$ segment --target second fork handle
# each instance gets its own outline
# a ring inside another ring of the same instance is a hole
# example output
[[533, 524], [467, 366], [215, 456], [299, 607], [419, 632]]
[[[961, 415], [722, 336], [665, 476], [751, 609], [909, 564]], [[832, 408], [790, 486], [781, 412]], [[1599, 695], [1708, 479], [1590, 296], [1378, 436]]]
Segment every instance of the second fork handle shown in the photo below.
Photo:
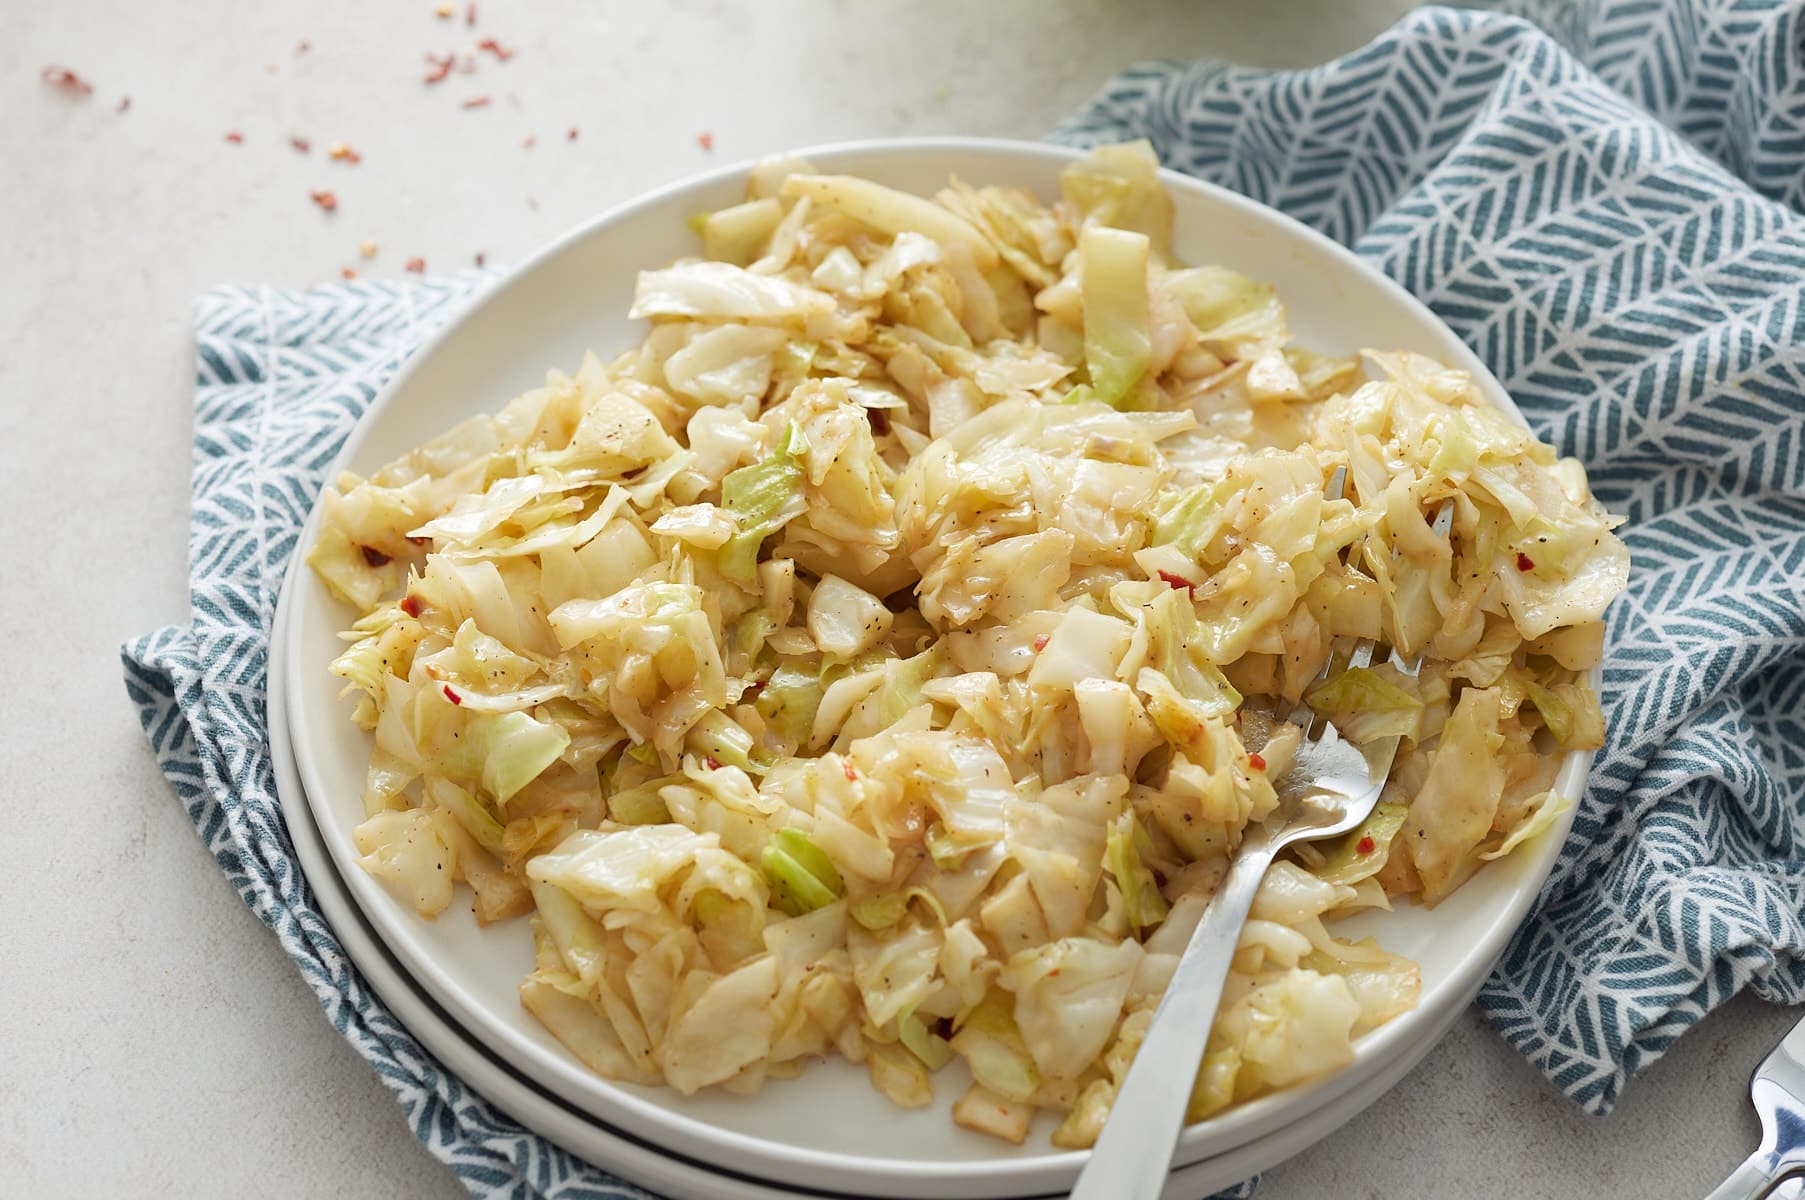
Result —
[[1112, 1106], [1112, 1110], [1071, 1195], [1072, 1200], [1152, 1200], [1162, 1193], [1193, 1087], [1238, 942], [1258, 889], [1276, 851], [1263, 838], [1244, 844], [1193, 933]]
[[1763, 1148], [1746, 1160], [1708, 1196], [1705, 1200], [1761, 1200], [1782, 1184], [1805, 1173], [1805, 1162], [1795, 1161], [1788, 1163], [1776, 1152]]

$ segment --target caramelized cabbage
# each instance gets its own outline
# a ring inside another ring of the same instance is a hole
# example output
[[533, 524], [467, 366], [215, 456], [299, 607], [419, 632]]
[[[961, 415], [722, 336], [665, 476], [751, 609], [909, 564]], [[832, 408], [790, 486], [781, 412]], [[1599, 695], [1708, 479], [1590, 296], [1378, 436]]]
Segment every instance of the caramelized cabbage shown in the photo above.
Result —
[[[934, 1102], [933, 1073], [960, 1058], [973, 1082], [952, 1113], [961, 1125], [1019, 1143], [1043, 1109], [1060, 1114], [1053, 1144], [1080, 1148], [1095, 1140], [1191, 932], [1249, 825], [1274, 813], [1301, 731], [1276, 716], [1304, 702], [1356, 743], [1402, 739], [1384, 802], [1350, 835], [1300, 847], [1264, 879], [1189, 1099], [1192, 1120], [1347, 1064], [1356, 1038], [1415, 1005], [1421, 979], [1408, 959], [1330, 934], [1335, 916], [1413, 893], [1430, 904], [1560, 820], [1554, 751], [1600, 745], [1604, 718], [1585, 675], [1602, 655], [1604, 609], [1623, 584], [1629, 558], [1578, 468], [1489, 407], [1467, 375], [1408, 352], [1326, 357], [1296, 346], [1276, 289], [1224, 266], [1173, 260], [1172, 207], [1147, 144], [1100, 148], [1067, 168], [1056, 200], [955, 180], [931, 198], [782, 161], [755, 169], [744, 201], [695, 218], [701, 256], [640, 273], [631, 314], [650, 323], [639, 346], [581, 364], [371, 474], [332, 481], [307, 561], [353, 614], [331, 667], [373, 745], [356, 840], [362, 865], [425, 919], [448, 908], [462, 882], [484, 922], [526, 914], [537, 955], [520, 1000], [581, 1062], [615, 1079], [749, 1093], [830, 1053], [866, 1065], [874, 1086], [900, 1106]], [[1345, 671], [1347, 641], [1364, 636], [1403, 652]]]

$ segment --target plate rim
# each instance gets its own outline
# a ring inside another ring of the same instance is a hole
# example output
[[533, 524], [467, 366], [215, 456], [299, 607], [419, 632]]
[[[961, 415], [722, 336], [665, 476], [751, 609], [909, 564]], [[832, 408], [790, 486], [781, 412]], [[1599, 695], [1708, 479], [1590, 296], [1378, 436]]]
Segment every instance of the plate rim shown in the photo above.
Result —
[[[665, 1133], [718, 1145], [765, 1163], [821, 1174], [884, 1172], [925, 1184], [1022, 1175], [1067, 1186], [1089, 1156], [1086, 1150], [1060, 1150], [1012, 1158], [928, 1161], [833, 1152], [757, 1137], [646, 1101], [590, 1071], [571, 1056], [526, 1043], [479, 1004], [461, 999], [462, 990], [382, 906], [388, 897], [377, 881], [348, 870], [355, 857], [346, 832], [318, 808], [323, 786], [305, 738], [296, 738], [294, 759], [323, 841], [351, 895], [388, 948], [430, 994], [481, 1037], [486, 1032], [562, 1084], [619, 1114], [637, 1135], [665, 1145]], [[1554, 785], [1576, 801], [1530, 848], [1524, 880], [1510, 890], [1508, 902], [1493, 910], [1454, 970], [1425, 988], [1415, 1009], [1355, 1040], [1356, 1060], [1337, 1072], [1256, 1098], [1216, 1118], [1187, 1127], [1181, 1135], [1177, 1161], [1211, 1160], [1333, 1101], [1409, 1047], [1432, 1022], [1425, 1014], [1476, 993], [1545, 885], [1577, 810], [1593, 752], [1566, 753]], [[472, 292], [458, 312], [411, 354], [369, 405], [322, 477], [328, 481], [350, 465], [395, 398], [443, 345], [459, 336], [465, 325], [533, 272], [606, 226], [670, 203], [685, 193], [744, 176], [756, 163], [748, 159], [667, 183], [603, 211], [559, 236], [504, 277]], [[1349, 249], [1286, 214], [1219, 185], [1163, 168], [1160, 176], [1167, 187], [1195, 191], [1241, 215], [1281, 227], [1285, 235], [1335, 259], [1450, 341], [1448, 358], [1471, 374], [1489, 402], [1525, 427], [1524, 414], [1475, 352], [1420, 300]], [[818, 159], [951, 152], [981, 153], [1069, 163], [1083, 151], [1048, 143], [972, 136], [842, 140], [783, 152]], [[302, 712], [300, 638], [287, 639], [286, 701], [291, 711]], [[320, 510], [316, 500], [296, 542], [297, 554], [317, 536]], [[1227, 1139], [1219, 1149], [1207, 1143]]]

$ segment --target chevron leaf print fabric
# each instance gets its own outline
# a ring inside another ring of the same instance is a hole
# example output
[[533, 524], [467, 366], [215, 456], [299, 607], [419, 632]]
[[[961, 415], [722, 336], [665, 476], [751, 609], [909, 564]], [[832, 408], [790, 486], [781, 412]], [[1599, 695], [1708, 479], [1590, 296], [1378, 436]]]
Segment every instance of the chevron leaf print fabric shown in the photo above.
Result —
[[[1599, 496], [1624, 515], [1635, 567], [1629, 594], [1612, 610], [1605, 696], [1609, 732], [1553, 879], [1481, 998], [1499, 1029], [1580, 1106], [1603, 1113], [1629, 1078], [1707, 1011], [1744, 986], [1776, 1002], [1805, 1002], [1805, 53], [1802, 5], [1771, 0], [1520, 0], [1503, 13], [1421, 9], [1365, 49], [1315, 70], [1278, 73], [1211, 64], [1149, 64], [1119, 76], [1054, 136], [1070, 145], [1148, 136], [1168, 164], [1252, 195], [1344, 241], [1422, 298], [1482, 354], [1548, 440], [1586, 462]], [[297, 291], [225, 287], [198, 302], [190, 621], [126, 646], [126, 684], [167, 776], [221, 867], [294, 959], [335, 1024], [397, 1094], [417, 1135], [479, 1196], [617, 1198], [646, 1196], [523, 1131], [430, 1058], [369, 991], [340, 949], [295, 867], [274, 794], [264, 703], [267, 642], [278, 585], [333, 454], [394, 368], [482, 282], [468, 277]]]

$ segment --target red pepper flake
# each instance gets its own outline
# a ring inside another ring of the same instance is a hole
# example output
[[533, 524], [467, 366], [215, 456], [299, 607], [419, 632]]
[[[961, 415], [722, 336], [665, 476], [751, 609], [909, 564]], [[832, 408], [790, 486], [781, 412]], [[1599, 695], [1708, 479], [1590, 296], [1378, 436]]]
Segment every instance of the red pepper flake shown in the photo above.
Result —
[[425, 261], [423, 257], [415, 257], [406, 261], [403, 268], [410, 273], [423, 274], [425, 270]]
[[406, 540], [416, 546], [424, 546], [429, 544], [430, 539], [426, 537], [407, 536]]
[[293, 52], [298, 56], [308, 53], [311, 49], [311, 42], [305, 38], [297, 42]]
[[52, 65], [44, 67], [41, 73], [42, 79], [51, 86], [69, 96], [85, 96], [91, 94], [93, 90], [92, 85], [75, 72], [65, 67]]
[[350, 267], [341, 267], [341, 277], [347, 281], [355, 280], [358, 276], [356, 270]]
[[477, 252], [474, 258], [475, 266], [481, 268], [486, 267], [486, 254], [483, 252]]
[[380, 567], [387, 564], [391, 561], [391, 556], [373, 547], [361, 545], [360, 549], [365, 562], [372, 567]]
[[536, 143], [536, 136], [529, 134], [523, 140], [523, 148], [532, 148]]
[[498, 61], [505, 62], [513, 57], [516, 51], [503, 45], [496, 38], [491, 37], [480, 40], [477, 44], [479, 49], [492, 53]]
[[432, 69], [424, 77], [424, 82], [429, 85], [436, 84], [448, 77], [455, 64], [455, 56], [449, 53], [441, 55], [427, 54], [425, 59]]
[[1535, 562], [1520, 550], [1516, 555], [1516, 565], [1519, 571], [1526, 572], [1531, 571], [1535, 569]]
[[1174, 589], [1181, 589], [1194, 590], [1197, 585], [1191, 581], [1181, 576], [1162, 570], [1158, 570], [1158, 577]]
[[712, 134], [706, 130], [697, 135], [697, 144], [706, 152], [712, 152], [714, 145], [714, 140]]
[[705, 756], [704, 762], [706, 767], [711, 771], [720, 769], [721, 763], [712, 754]]
[[116, 113], [123, 114], [131, 107], [132, 101], [129, 95], [125, 95], [120, 98], [115, 108]]
[[450, 702], [455, 705], [461, 705], [463, 701], [460, 695], [449, 685], [443, 685], [443, 693]]
[[1364, 836], [1358, 840], [1356, 847], [1357, 853], [1361, 855], [1369, 855], [1375, 852], [1376, 848], [1376, 841], [1370, 836]]
[[1250, 767], [1255, 770], [1263, 772], [1266, 768], [1266, 762], [1262, 755], [1256, 752], [1249, 754], [1248, 758]]
[[568, 141], [574, 141], [578, 139], [579, 135], [579, 131], [577, 127], [571, 127], [568, 131], [566, 136]]
[[228, 143], [237, 145], [244, 143], [244, 136], [241, 131], [233, 130], [227, 132], [224, 136], [224, 140]]
[[859, 778], [858, 773], [854, 765], [849, 761], [843, 761], [843, 771], [845, 778], [849, 781], [855, 781]]
[[343, 161], [351, 165], [356, 165], [362, 161], [362, 156], [344, 141], [335, 141], [329, 144], [327, 151], [329, 158], [334, 161]]
[[335, 193], [331, 191], [313, 191], [309, 193], [313, 202], [326, 212], [334, 212], [338, 206], [338, 201]]
[[301, 154], [309, 154], [311, 149], [311, 144], [308, 139], [300, 137], [291, 137], [290, 140], [291, 147]]
[[491, 102], [491, 98], [488, 94], [470, 98], [468, 98], [461, 103], [461, 107], [465, 109], [476, 109], [489, 106]]
[[420, 615], [421, 607], [421, 602], [418, 597], [410, 593], [400, 601], [399, 607], [407, 616], [416, 618]]
[[1033, 650], [1037, 652], [1044, 650], [1050, 639], [1049, 635], [1045, 634], [1037, 635], [1033, 640], [1032, 645]]
[[477, 20], [477, 6], [475, 0], [469, 0], [465, 12], [465, 23], [467, 27], [474, 27]]

